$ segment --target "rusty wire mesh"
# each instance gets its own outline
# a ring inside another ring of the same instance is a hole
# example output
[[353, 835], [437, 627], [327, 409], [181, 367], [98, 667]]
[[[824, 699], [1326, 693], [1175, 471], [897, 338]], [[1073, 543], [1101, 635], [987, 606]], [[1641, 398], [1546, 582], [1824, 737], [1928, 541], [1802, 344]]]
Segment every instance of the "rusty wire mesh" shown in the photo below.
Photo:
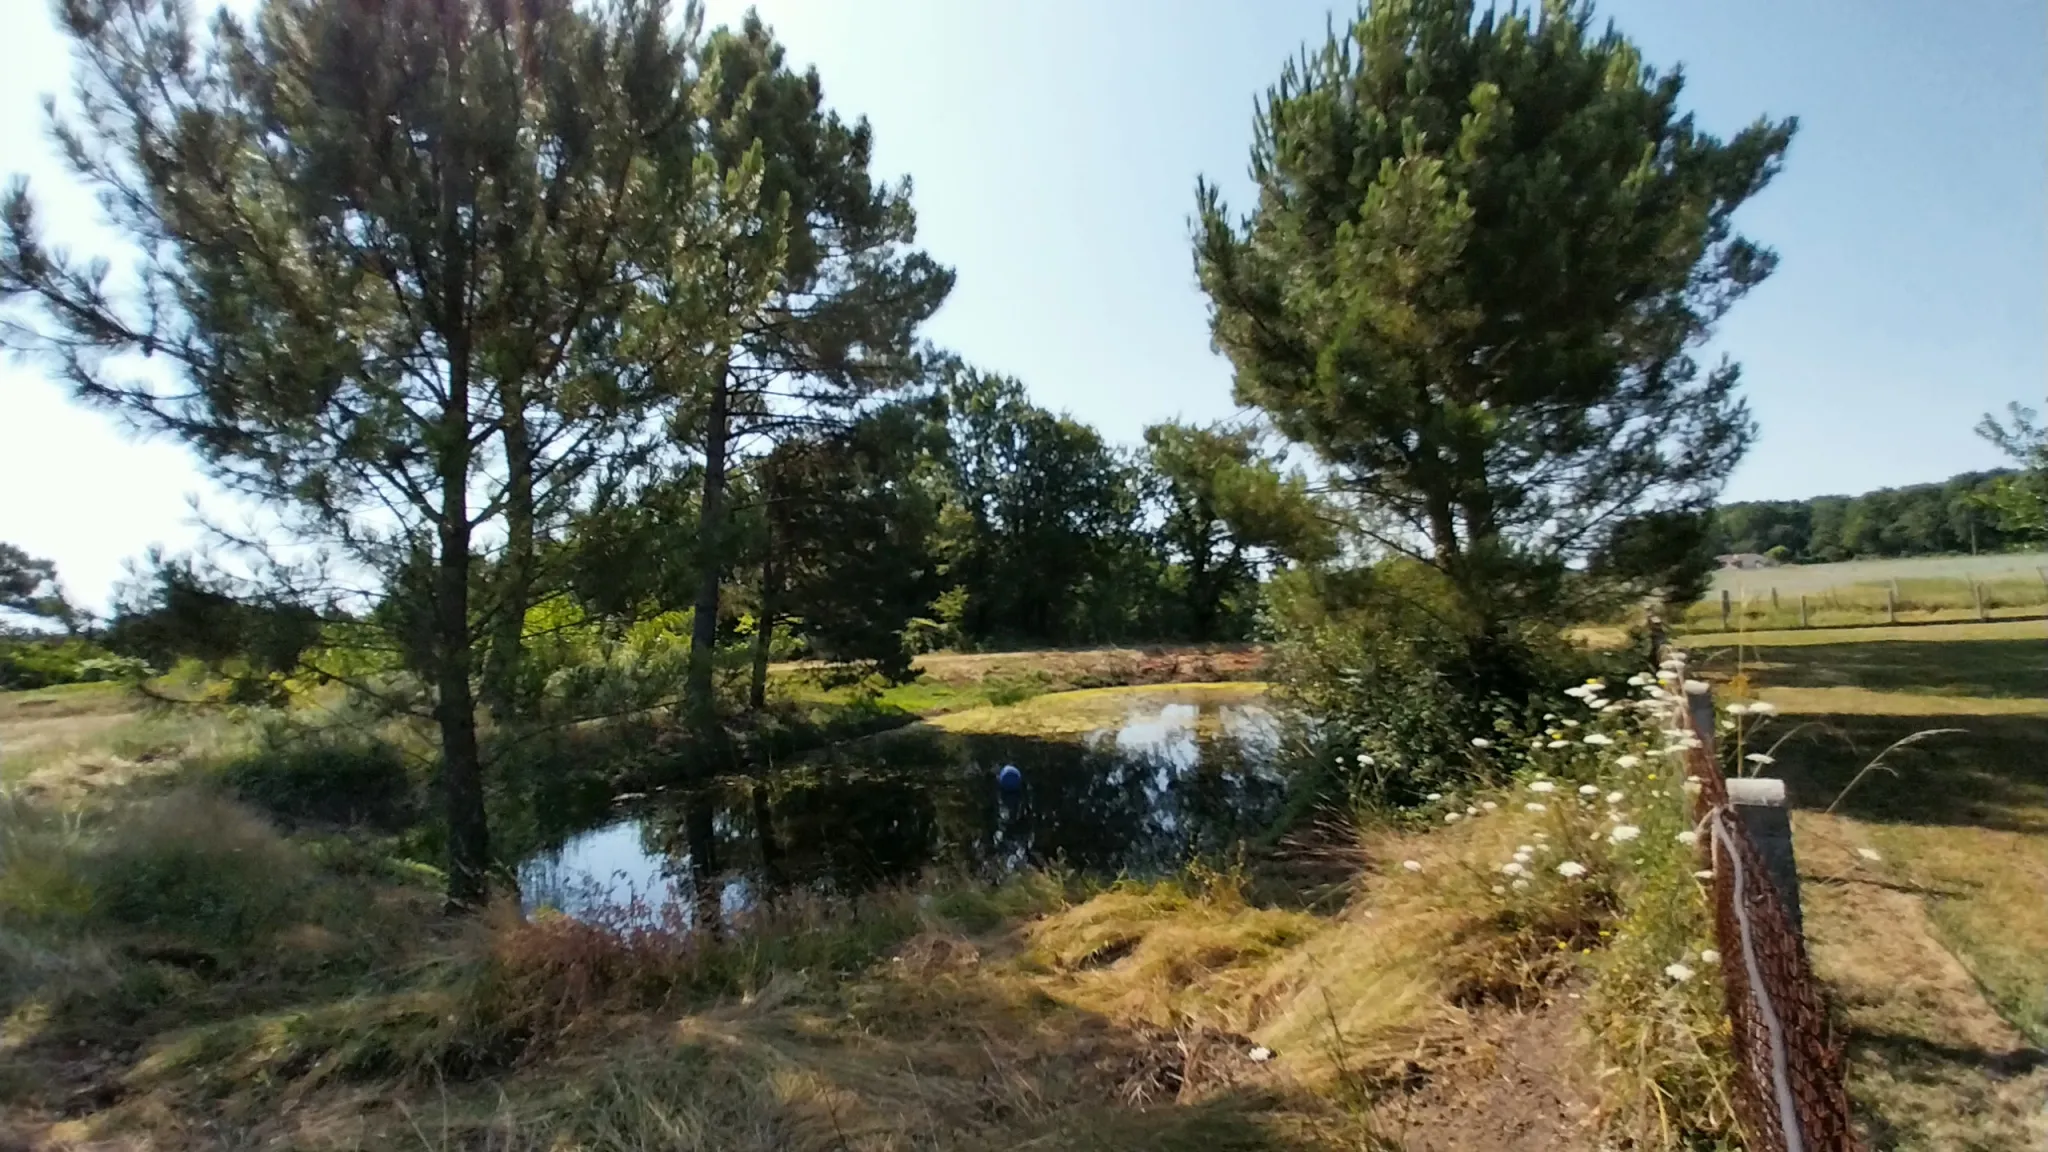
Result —
[[1733, 1103], [1750, 1147], [1761, 1152], [1858, 1152], [1845, 1088], [1842, 1047], [1835, 1035], [1798, 929], [1768, 875], [1765, 862], [1732, 807], [1715, 751], [1712, 700], [1699, 696], [1685, 721], [1701, 743], [1689, 754], [1688, 771], [1700, 779], [1694, 812], [1704, 864], [1714, 872], [1710, 884], [1732, 1048], [1738, 1066]]

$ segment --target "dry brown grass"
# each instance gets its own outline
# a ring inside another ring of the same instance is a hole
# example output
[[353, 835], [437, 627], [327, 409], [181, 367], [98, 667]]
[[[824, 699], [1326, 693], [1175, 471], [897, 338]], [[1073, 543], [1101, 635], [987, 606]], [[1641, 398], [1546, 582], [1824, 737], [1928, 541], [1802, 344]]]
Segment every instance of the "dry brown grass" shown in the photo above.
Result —
[[[1942, 836], [1901, 836], [1836, 817], [1802, 814], [1797, 823], [1808, 940], [1817, 973], [1836, 995], [1848, 1036], [1851, 1095], [1871, 1146], [1899, 1152], [2010, 1149], [2041, 1146], [2048, 1136], [2041, 1100], [2048, 1095], [2048, 1065], [2020, 1032], [1990, 1007], [1969, 967], [1942, 942], [1945, 935], [1929, 912], [1948, 904], [1914, 874], [1940, 874], [1939, 861], [1964, 845], [1941, 846]], [[2002, 900], [1972, 894], [1965, 920], [2010, 913], [2007, 947], [2037, 955], [2042, 944], [2038, 906], [2041, 888], [2038, 874], [2016, 878]], [[1981, 866], [1966, 866], [1946, 879], [1971, 884], [1986, 873]], [[1852, 849], [1880, 844], [1884, 862], [1866, 861]]]
[[1267, 687], [1261, 682], [1183, 683], [1167, 690], [1155, 687], [1117, 687], [1077, 690], [1044, 695], [1002, 707], [980, 707], [935, 717], [928, 722], [947, 731], [1046, 737], [1074, 736], [1120, 724], [1136, 702], [1151, 710], [1177, 703], [1200, 704], [1248, 704], [1257, 700]]

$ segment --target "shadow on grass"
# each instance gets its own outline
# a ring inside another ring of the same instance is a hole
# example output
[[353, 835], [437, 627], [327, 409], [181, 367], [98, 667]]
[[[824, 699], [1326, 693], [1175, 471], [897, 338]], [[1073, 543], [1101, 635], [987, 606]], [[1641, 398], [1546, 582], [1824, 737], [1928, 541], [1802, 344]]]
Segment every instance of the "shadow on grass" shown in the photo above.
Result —
[[2048, 833], [2048, 716], [1909, 716], [1837, 714], [1784, 718], [1780, 730], [1789, 732], [1791, 722], [1814, 725], [1788, 739], [1777, 751], [1777, 770], [1787, 781], [1791, 802], [1801, 808], [1824, 809], [1837, 800], [1864, 766], [1900, 739], [1930, 728], [1961, 728], [1962, 732], [1931, 737], [1888, 754], [1881, 769], [1871, 772], [1843, 798], [1836, 812], [1862, 821], [1923, 825], [1958, 825], [2027, 833]]
[[1765, 648], [1759, 654], [1764, 666], [1759, 677], [1776, 687], [1856, 687], [1874, 691], [2004, 698], [2048, 698], [2048, 644], [2040, 640], [1963, 640], [1929, 641], [1896, 640], [1883, 642], [1809, 645]]

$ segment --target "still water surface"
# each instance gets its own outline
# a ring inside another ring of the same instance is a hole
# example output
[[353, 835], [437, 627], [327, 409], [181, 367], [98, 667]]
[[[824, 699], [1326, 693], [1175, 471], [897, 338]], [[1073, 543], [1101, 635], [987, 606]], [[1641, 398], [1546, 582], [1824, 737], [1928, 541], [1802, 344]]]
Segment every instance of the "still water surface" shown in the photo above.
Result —
[[[548, 906], [576, 915], [624, 907], [686, 921], [717, 906], [730, 915], [779, 888], [841, 897], [936, 870], [994, 880], [1023, 868], [1057, 865], [1096, 875], [1152, 874], [1175, 869], [1193, 857], [1221, 854], [1277, 816], [1286, 789], [1273, 764], [1278, 732], [1254, 691], [1165, 687], [1086, 693], [1087, 709], [1071, 708], [1061, 737], [1031, 736], [999, 731], [1014, 711], [1020, 727], [1044, 730], [1026, 719], [1060, 714], [1061, 697], [1042, 697], [1018, 709], [983, 711], [964, 733], [923, 725], [827, 749], [776, 772], [633, 802], [526, 861], [518, 871], [523, 903], [529, 911]], [[1006, 764], [1021, 770], [1022, 787], [1006, 793], [996, 779]]]

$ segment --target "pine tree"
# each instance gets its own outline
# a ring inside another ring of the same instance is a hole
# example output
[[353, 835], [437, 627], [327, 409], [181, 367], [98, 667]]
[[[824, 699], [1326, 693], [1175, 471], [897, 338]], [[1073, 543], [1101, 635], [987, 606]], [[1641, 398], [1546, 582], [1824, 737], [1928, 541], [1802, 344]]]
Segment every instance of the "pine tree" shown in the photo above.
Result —
[[129, 276], [43, 244], [25, 186], [6, 199], [0, 287], [41, 307], [10, 339], [47, 357], [83, 397], [187, 443], [221, 484], [270, 508], [283, 541], [332, 550], [335, 567], [278, 566], [305, 595], [360, 614], [363, 572], [400, 649], [431, 690], [447, 813], [450, 904], [469, 907], [484, 898], [489, 858], [476, 694], [480, 655], [498, 635], [498, 676], [510, 678], [527, 599], [537, 518], [570, 500], [594, 445], [615, 441], [646, 390], [620, 343], [640, 291], [628, 271], [708, 255], [699, 245], [688, 110], [692, 24], [673, 31], [659, 0], [623, 0], [582, 11], [563, 0], [267, 0], [248, 25], [223, 11], [202, 34], [183, 0], [75, 0], [60, 9], [79, 58], [76, 115], [56, 122], [70, 168], [99, 194], [110, 221], [139, 254]]
[[1218, 345], [1234, 362], [1237, 398], [1264, 410], [1284, 435], [1313, 447], [1341, 491], [1361, 504], [1360, 526], [1384, 546], [1434, 563], [1486, 618], [1557, 611], [1565, 565], [1594, 553], [1638, 513], [1703, 512], [1754, 434], [1730, 361], [1703, 368], [1693, 357], [1727, 307], [1771, 272], [1776, 257], [1733, 231], [1732, 214], [1776, 173], [1795, 123], [1759, 121], [1724, 141], [1700, 130], [1680, 108], [1681, 73], [1654, 71], [1616, 30], [1592, 33], [1590, 8], [1574, 1], [1478, 13], [1472, 0], [1375, 0], [1318, 52], [1288, 66], [1259, 109], [1251, 162], [1259, 200], [1247, 218], [1233, 222], [1212, 186], [1200, 186], [1197, 261]]
[[797, 431], [842, 423], [870, 398], [918, 382], [928, 370], [916, 329], [935, 312], [952, 287], [953, 275], [916, 248], [910, 183], [878, 184], [870, 174], [872, 136], [865, 120], [849, 125], [826, 108], [817, 72], [794, 73], [768, 28], [751, 11], [739, 28], [715, 31], [703, 45], [698, 123], [702, 150], [722, 175], [758, 170], [758, 217], [731, 235], [724, 259], [736, 272], [725, 297], [712, 303], [724, 325], [711, 372], [675, 391], [689, 417], [676, 426], [702, 456], [698, 557], [699, 568], [686, 699], [700, 737], [710, 738], [717, 724], [713, 673], [724, 587], [733, 559], [727, 492], [735, 450]]

